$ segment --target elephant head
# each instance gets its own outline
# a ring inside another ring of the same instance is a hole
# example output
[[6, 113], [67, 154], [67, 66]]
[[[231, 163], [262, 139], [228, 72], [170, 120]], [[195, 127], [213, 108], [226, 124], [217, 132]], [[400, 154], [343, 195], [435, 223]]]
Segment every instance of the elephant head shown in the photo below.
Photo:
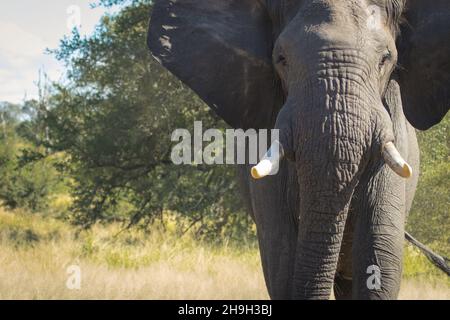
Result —
[[[307, 233], [304, 237], [302, 258], [295, 276], [300, 288], [305, 288], [302, 283], [315, 276], [311, 270], [321, 268], [323, 274], [332, 274], [338, 257], [340, 240], [351, 197], [359, 178], [373, 159], [384, 157], [386, 163], [398, 174], [406, 177], [411, 174], [411, 169], [403, 159], [395, 147], [391, 116], [384, 103], [385, 94], [391, 81], [397, 82], [401, 90], [404, 113], [411, 124], [418, 129], [426, 129], [438, 123], [448, 111], [450, 103], [450, 3], [446, 0], [423, 1], [418, 0], [159, 0], [154, 3], [148, 42], [153, 55], [168, 69], [191, 88], [233, 128], [278, 128], [284, 155], [297, 166], [299, 191], [303, 196], [299, 205], [299, 217]], [[328, 247], [319, 253], [306, 248], [316, 248], [313, 243]], [[254, 176], [261, 176], [255, 167]], [[313, 289], [319, 295], [325, 291]]]

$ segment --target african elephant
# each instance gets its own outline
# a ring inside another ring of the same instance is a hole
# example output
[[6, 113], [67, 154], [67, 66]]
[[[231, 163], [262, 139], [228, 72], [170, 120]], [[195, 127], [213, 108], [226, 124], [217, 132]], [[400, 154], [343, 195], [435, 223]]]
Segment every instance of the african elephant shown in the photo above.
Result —
[[[414, 128], [425, 130], [438, 123], [449, 110], [450, 100], [450, 2], [445, 0], [155, 0], [148, 38], [148, 45], [153, 55], [170, 71], [191, 88], [233, 128], [276, 128], [280, 130], [280, 144], [283, 150], [279, 173], [259, 180], [251, 179], [249, 165], [241, 168], [241, 178], [252, 216], [257, 226], [263, 270], [271, 299], [328, 299], [333, 289], [337, 299], [396, 299], [401, 279], [405, 220], [413, 199], [418, 177], [419, 153]], [[370, 282], [378, 270], [378, 281]]]

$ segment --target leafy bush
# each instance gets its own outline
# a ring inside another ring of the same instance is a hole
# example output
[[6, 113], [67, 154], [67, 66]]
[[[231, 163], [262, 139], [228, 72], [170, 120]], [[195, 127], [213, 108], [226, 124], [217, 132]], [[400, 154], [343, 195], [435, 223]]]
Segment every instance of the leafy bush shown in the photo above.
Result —
[[52, 157], [46, 158], [43, 156], [35, 157], [40, 154], [40, 148], [33, 145], [28, 141], [20, 137], [19, 127], [12, 121], [5, 125], [3, 132], [0, 135], [0, 182], [0, 199], [6, 207], [13, 208], [21, 207], [36, 211], [40, 211], [47, 208], [50, 195], [55, 192], [60, 182], [60, 178], [53, 165], [54, 161]]
[[450, 116], [447, 116], [442, 123], [429, 131], [418, 134], [421, 151], [421, 174], [418, 188], [408, 222], [407, 228], [417, 239], [428, 244], [434, 244], [438, 252], [445, 255], [450, 256], [450, 145]]

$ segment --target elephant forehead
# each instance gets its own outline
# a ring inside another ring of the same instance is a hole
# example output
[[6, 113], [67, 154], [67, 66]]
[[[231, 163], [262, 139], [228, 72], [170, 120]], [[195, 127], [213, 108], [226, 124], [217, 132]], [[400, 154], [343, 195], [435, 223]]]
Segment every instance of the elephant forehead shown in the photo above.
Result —
[[275, 35], [280, 34], [283, 28], [288, 25], [291, 20], [299, 14], [306, 16], [312, 16], [316, 17], [322, 15], [323, 19], [331, 15], [345, 19], [351, 18], [359, 21], [365, 23], [375, 9], [377, 17], [390, 27], [396, 32], [403, 12], [405, 7], [405, 0], [265, 0], [265, 5], [272, 19], [274, 26], [274, 31]]

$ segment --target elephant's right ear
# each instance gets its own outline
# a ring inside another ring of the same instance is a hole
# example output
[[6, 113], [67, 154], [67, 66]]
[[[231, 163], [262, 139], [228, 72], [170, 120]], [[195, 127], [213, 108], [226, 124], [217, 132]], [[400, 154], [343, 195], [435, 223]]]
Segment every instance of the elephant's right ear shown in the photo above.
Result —
[[411, 124], [418, 129], [425, 130], [440, 122], [449, 110], [450, 104], [450, 0], [434, 0], [430, 1], [418, 0], [406, 0], [407, 8], [405, 14], [406, 22], [403, 27], [399, 41], [399, 63], [400, 67], [399, 74], [404, 110], [405, 115]]
[[176, 76], [192, 89], [231, 126], [237, 128], [265, 128], [272, 124], [281, 105], [279, 84], [275, 79], [272, 63], [272, 37], [271, 22], [265, 7], [257, 0], [161, 0], [154, 2], [148, 37], [148, 45], [154, 57]]

